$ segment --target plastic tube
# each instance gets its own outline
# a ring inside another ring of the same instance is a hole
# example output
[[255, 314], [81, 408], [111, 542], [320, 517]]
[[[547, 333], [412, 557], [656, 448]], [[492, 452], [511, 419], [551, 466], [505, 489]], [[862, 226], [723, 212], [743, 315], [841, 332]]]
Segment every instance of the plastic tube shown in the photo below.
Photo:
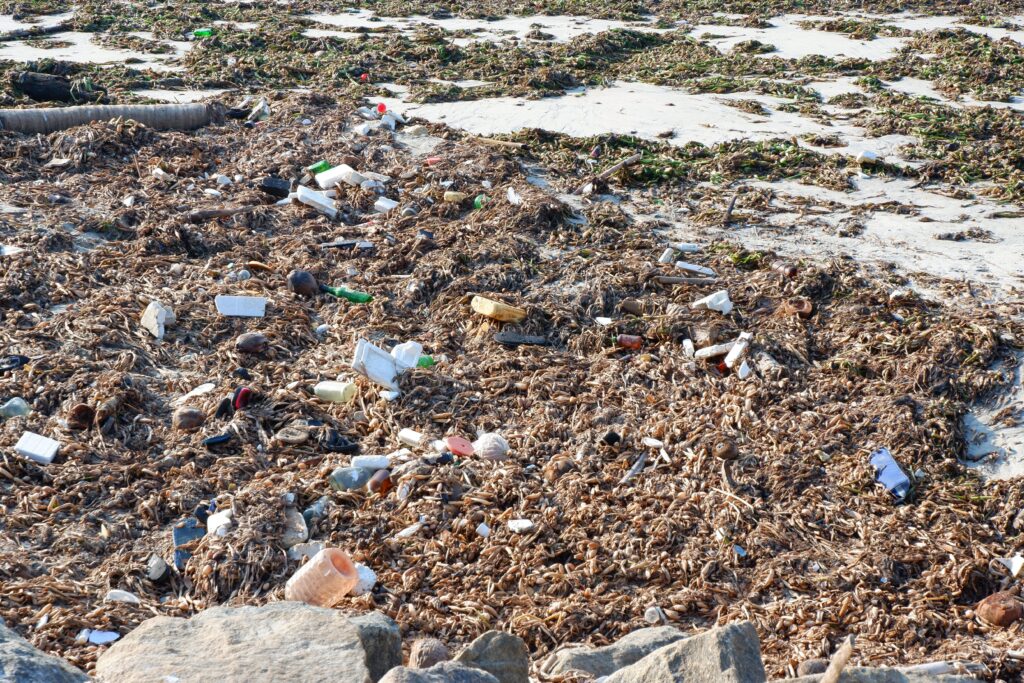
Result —
[[347, 554], [340, 549], [324, 548], [293, 574], [286, 584], [285, 595], [287, 600], [301, 601], [315, 606], [332, 607], [352, 591], [359, 581], [357, 568]]

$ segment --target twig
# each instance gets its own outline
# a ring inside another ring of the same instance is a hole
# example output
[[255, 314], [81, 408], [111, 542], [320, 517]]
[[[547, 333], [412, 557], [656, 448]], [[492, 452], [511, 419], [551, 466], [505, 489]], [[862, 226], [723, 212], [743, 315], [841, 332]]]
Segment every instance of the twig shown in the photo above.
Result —
[[854, 635], [849, 635], [833, 656], [827, 669], [818, 683], [838, 683], [843, 670], [846, 666], [852, 655], [855, 638]]
[[576, 190], [576, 194], [582, 193], [588, 184], [591, 184], [599, 180], [604, 180], [610, 177], [625, 167], [637, 163], [642, 157], [642, 153], [637, 153], [613, 165], [596, 176], [592, 179], [584, 183]]
[[723, 228], [729, 225], [731, 221], [732, 215], [739, 195], [739, 191], [735, 194], [734, 194], [727, 208], [723, 218]]
[[218, 209], [200, 210], [189, 213], [188, 217], [189, 223], [201, 223], [213, 219], [230, 217], [242, 213], [251, 212], [261, 207], [257, 205], [248, 205], [250, 206], [234, 207]]
[[519, 150], [526, 147], [526, 143], [519, 143], [488, 138], [480, 137], [471, 138], [475, 141], [488, 146], [496, 147]]

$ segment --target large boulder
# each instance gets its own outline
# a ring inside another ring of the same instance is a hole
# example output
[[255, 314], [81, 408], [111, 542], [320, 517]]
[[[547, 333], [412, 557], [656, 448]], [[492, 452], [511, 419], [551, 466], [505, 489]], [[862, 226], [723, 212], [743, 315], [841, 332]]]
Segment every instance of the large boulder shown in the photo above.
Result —
[[259, 607], [212, 607], [189, 619], [158, 617], [147, 620], [101, 655], [95, 668], [99, 680], [114, 683], [139, 683], [164, 680], [199, 681], [246, 681], [250, 683], [289, 681], [293, 683], [335, 680], [350, 683], [373, 683], [378, 665], [368, 666], [367, 657], [370, 651], [393, 662], [395, 652], [386, 653], [389, 643], [395, 643], [383, 621], [368, 617], [356, 622], [337, 611], [294, 602], [278, 602]]
[[471, 643], [455, 658], [456, 662], [488, 672], [502, 683], [529, 683], [529, 654], [527, 646], [522, 639], [509, 633], [501, 631], [488, 631], [480, 636]]
[[[923, 674], [905, 673], [893, 668], [871, 668], [851, 667], [844, 670], [840, 676], [839, 683], [982, 683], [977, 679], [969, 677]], [[816, 674], [793, 679], [787, 679], [784, 683], [818, 683], [822, 678], [822, 674]]]
[[711, 630], [696, 636], [675, 642], [653, 652], [637, 662], [610, 675], [605, 683], [764, 683], [766, 677], [760, 654], [758, 637], [752, 623], [742, 622]]
[[18, 683], [81, 683], [89, 680], [87, 675], [63, 660], [45, 653], [33, 646], [26, 640], [0, 622], [0, 681], [12, 681]]
[[453, 662], [443, 662], [426, 669], [414, 669], [402, 666], [393, 669], [378, 683], [498, 683], [498, 679], [482, 670], [469, 667]]
[[572, 671], [580, 671], [589, 673], [596, 677], [609, 675], [620, 669], [633, 664], [654, 651], [687, 637], [684, 633], [674, 627], [662, 626], [639, 629], [621, 638], [613, 644], [597, 648], [587, 647], [575, 647], [554, 652], [545, 659], [540, 668], [545, 675], [552, 676], [564, 675]]
[[350, 622], [356, 626], [365, 652], [366, 663], [369, 669], [372, 680], [377, 681], [392, 668], [402, 665], [402, 639], [398, 625], [390, 618], [378, 612], [372, 612], [366, 614], [349, 618]]

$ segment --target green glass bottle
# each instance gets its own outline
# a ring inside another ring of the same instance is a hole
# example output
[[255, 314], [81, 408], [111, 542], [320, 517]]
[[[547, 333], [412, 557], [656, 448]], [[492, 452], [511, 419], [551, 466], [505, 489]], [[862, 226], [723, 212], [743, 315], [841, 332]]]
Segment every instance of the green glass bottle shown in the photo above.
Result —
[[372, 295], [366, 293], [348, 289], [340, 286], [336, 287], [320, 284], [321, 291], [349, 301], [353, 303], [367, 303], [373, 300]]
[[203, 27], [205, 28], [200, 28], [193, 31], [193, 36], [197, 38], [201, 38], [210, 37], [213, 35], [213, 28]]
[[488, 199], [486, 195], [480, 194], [475, 197], [473, 203], [474, 209], [478, 210], [482, 208], [487, 203]]
[[308, 166], [306, 170], [312, 173], [317, 174], [321, 173], [328, 170], [333, 167], [326, 160], [322, 160], [317, 163], [310, 166]]

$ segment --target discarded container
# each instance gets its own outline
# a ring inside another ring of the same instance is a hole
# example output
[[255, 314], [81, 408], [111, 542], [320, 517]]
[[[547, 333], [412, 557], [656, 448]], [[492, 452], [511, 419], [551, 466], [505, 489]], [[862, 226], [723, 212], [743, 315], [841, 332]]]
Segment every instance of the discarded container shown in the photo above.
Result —
[[693, 243], [676, 242], [672, 243], [669, 243], [669, 247], [681, 253], [694, 253], [700, 251], [700, 246]]
[[400, 442], [412, 448], [420, 447], [424, 442], [424, 435], [421, 433], [409, 428], [404, 428], [399, 431], [397, 438]]
[[314, 164], [306, 167], [306, 170], [315, 175], [324, 173], [332, 168], [331, 164], [325, 160], [322, 160]]
[[351, 467], [368, 469], [374, 472], [381, 469], [387, 469], [390, 465], [390, 460], [388, 456], [384, 455], [362, 455], [352, 457], [351, 462]]
[[354, 399], [357, 393], [357, 386], [352, 382], [328, 381], [323, 381], [314, 386], [314, 394], [319, 398], [325, 401], [335, 403], [347, 403]]
[[385, 197], [379, 197], [374, 204], [374, 210], [380, 213], [387, 213], [398, 206], [399, 202]]
[[192, 33], [194, 37], [199, 38], [211, 37], [213, 34], [213, 29], [209, 27], [204, 27], [202, 28], [195, 29]]
[[881, 448], [870, 455], [870, 463], [876, 470], [876, 480], [885, 487], [900, 501], [904, 500], [909, 493], [911, 484], [910, 480], [886, 448]]
[[264, 297], [219, 295], [215, 297], [215, 303], [217, 310], [221, 315], [239, 317], [264, 317], [267, 299]]
[[414, 341], [407, 341], [392, 348], [391, 354], [395, 361], [399, 372], [403, 372], [418, 365], [423, 350], [422, 345]]
[[344, 183], [351, 186], [359, 187], [369, 179], [366, 176], [358, 172], [350, 166], [346, 164], [341, 165], [319, 173], [315, 177], [316, 183], [323, 189], [327, 189], [332, 188], [340, 182]]
[[337, 210], [335, 206], [334, 201], [322, 193], [310, 189], [302, 185], [297, 188], [296, 195], [296, 199], [302, 203], [318, 210], [333, 219], [337, 217]]
[[373, 296], [367, 293], [351, 290], [341, 286], [331, 286], [320, 284], [320, 290], [338, 298], [344, 299], [353, 303], [367, 303], [373, 301]]
[[338, 491], [343, 491], [356, 490], [364, 487], [373, 475], [375, 471], [370, 469], [355, 467], [336, 468], [329, 476], [329, 483], [332, 488]]
[[24, 432], [15, 445], [15, 452], [39, 464], [48, 465], [52, 463], [60, 447], [60, 443], [56, 441], [32, 432]]
[[29, 404], [23, 399], [19, 397], [14, 397], [5, 403], [0, 409], [0, 417], [5, 418], [10, 418], [28, 415], [31, 411]]
[[[447, 203], [460, 203], [464, 201], [468, 198], [468, 194], [462, 192], [452, 191], [445, 191], [443, 194], [443, 201]], [[429, 158], [428, 160], [427, 159], [429, 165]]]
[[662, 254], [659, 258], [659, 262], [663, 264], [668, 264], [672, 263], [675, 259], [675, 251], [670, 246], [664, 250]]
[[727, 315], [731, 312], [733, 307], [727, 290], [721, 290], [695, 301], [691, 305], [692, 309], [705, 308], [717, 311]]
[[479, 457], [487, 460], [496, 461], [502, 461], [506, 459], [510, 449], [508, 442], [502, 435], [492, 432], [480, 434], [477, 439], [472, 445], [475, 453]]
[[642, 337], [633, 335], [621, 334], [616, 337], [616, 344], [620, 347], [633, 350], [639, 350], [643, 345], [643, 341]]
[[285, 599], [299, 601], [316, 606], [330, 608], [351, 592], [359, 582], [359, 574], [354, 564], [347, 554], [336, 548], [324, 548], [291, 576], [285, 585]]
[[372, 493], [379, 493], [382, 495], [386, 495], [388, 491], [392, 488], [392, 484], [390, 476], [390, 472], [386, 469], [380, 469], [371, 477], [367, 484], [367, 489]]
[[158, 340], [163, 340], [166, 327], [176, 324], [176, 317], [172, 310], [156, 300], [150, 302], [141, 317], [140, 324]]
[[472, 309], [478, 313], [490, 318], [503, 322], [520, 322], [528, 315], [526, 310], [497, 301], [480, 296], [474, 296], [471, 302]]

